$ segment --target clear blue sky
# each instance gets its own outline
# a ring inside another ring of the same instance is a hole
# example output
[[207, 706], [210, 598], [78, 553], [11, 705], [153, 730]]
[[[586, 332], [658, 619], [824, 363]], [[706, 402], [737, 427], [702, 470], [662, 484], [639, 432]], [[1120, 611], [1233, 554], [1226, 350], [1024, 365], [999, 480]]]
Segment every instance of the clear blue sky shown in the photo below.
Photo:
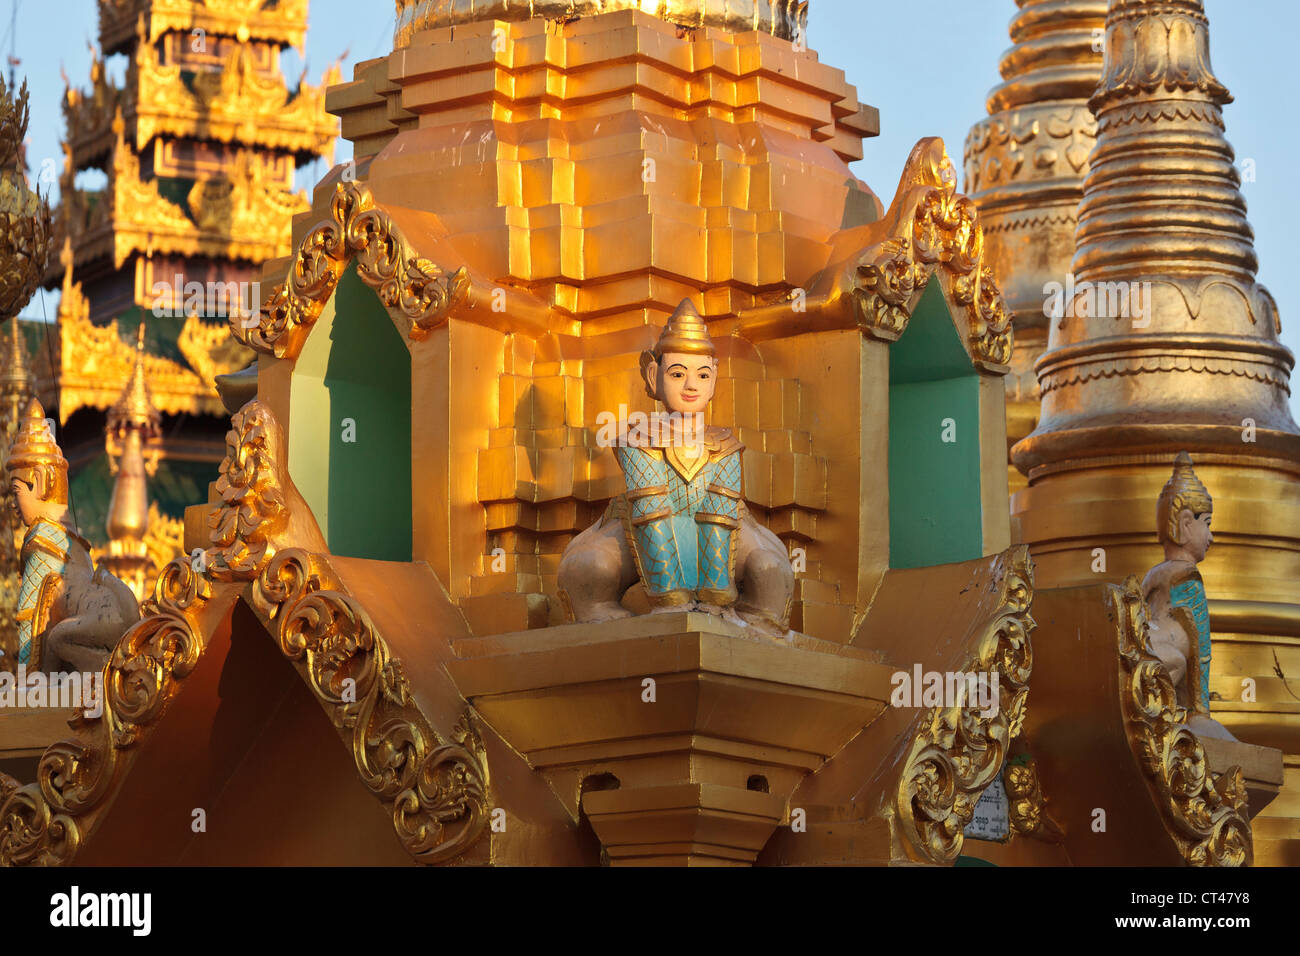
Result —
[[[1010, 43], [1006, 27], [1016, 8], [1012, 0], [810, 0], [808, 41], [822, 61], [844, 70], [862, 100], [880, 109], [882, 135], [865, 143], [866, 157], [853, 168], [888, 204], [910, 147], [923, 136], [941, 135], [960, 172], [962, 143], [971, 124], [986, 114], [984, 103], [988, 90], [998, 81], [997, 60]], [[1260, 261], [1260, 277], [1278, 301], [1283, 325], [1283, 343], [1300, 352], [1300, 292], [1286, 281], [1290, 263], [1300, 258], [1300, 235], [1286, 224], [1291, 206], [1291, 170], [1300, 142], [1287, 75], [1300, 22], [1300, 4], [1292, 0], [1204, 0], [1211, 27], [1211, 55], [1217, 77], [1232, 91], [1236, 101], [1225, 108], [1227, 135], [1239, 158], [1255, 159], [1256, 180], [1243, 185]], [[33, 92], [29, 160], [35, 170], [45, 156], [62, 168], [61, 64], [75, 84], [88, 84], [89, 43], [98, 34], [94, 0], [18, 0], [16, 51]], [[390, 50], [394, 4], [389, 0], [311, 0], [305, 63], [294, 50], [287, 53], [282, 68], [292, 81], [306, 64], [311, 82], [345, 49], [344, 74], [350, 77], [352, 64]], [[8, 55], [12, 0], [0, 0], [0, 52]], [[300, 187], [315, 181], [323, 169], [300, 174]], [[40, 317], [40, 302], [34, 299], [24, 314]], [[339, 142], [338, 160], [350, 156], [350, 144]], [[111, 73], [121, 77], [124, 61], [120, 56]], [[369, 19], [357, 22], [358, 10], [373, 10]]]

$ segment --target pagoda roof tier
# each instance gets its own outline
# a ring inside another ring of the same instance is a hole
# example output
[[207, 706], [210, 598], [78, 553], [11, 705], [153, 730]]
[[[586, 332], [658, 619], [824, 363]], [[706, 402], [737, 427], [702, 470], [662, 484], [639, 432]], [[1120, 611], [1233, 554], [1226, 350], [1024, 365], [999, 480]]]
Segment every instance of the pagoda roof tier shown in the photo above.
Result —
[[225, 415], [214, 385], [215, 376], [240, 369], [251, 361], [252, 353], [230, 337], [227, 324], [212, 324], [195, 315], [184, 318], [158, 317], [137, 308], [103, 326], [93, 324], [79, 283], [65, 283], [56, 326], [50, 327], [38, 322], [23, 323], [37, 393], [48, 409], [57, 406], [59, 420], [65, 422], [80, 408], [108, 409], [117, 401], [136, 361], [134, 345], [122, 336], [122, 329], [135, 330], [143, 317], [146, 331], [143, 365], [153, 404], [162, 414]]
[[101, 47], [108, 54], [121, 52], [137, 39], [137, 23], [143, 18], [150, 42], [170, 31], [189, 33], [197, 29], [213, 34], [237, 37], [242, 40], [257, 39], [303, 48], [308, 18], [308, 0], [98, 0]]
[[92, 60], [90, 89], [84, 91], [69, 86], [63, 104], [68, 140], [75, 169], [99, 165], [112, 155], [115, 142], [113, 119], [120, 110], [129, 142], [138, 154], [156, 136], [209, 140], [292, 153], [298, 166], [321, 156], [331, 163], [340, 121], [325, 111], [325, 90], [342, 79], [337, 64], [326, 71], [319, 86], [302, 83], [291, 95], [281, 74], [267, 75], [255, 69], [251, 45], [242, 43], [227, 56], [222, 70], [198, 72], [191, 87], [183, 81], [179, 64], [162, 64], [153, 43], [141, 42], [129, 67], [124, 88], [108, 82], [101, 57]]
[[[310, 207], [305, 195], [284, 189], [258, 155], [242, 151], [227, 174], [203, 180], [142, 179], [138, 157], [125, 145], [118, 116], [118, 134], [106, 189], [88, 192], [74, 188], [75, 171], [67, 147], [58, 218], [59, 240], [70, 239], [74, 250], [74, 266], [109, 257], [118, 269], [133, 254], [165, 253], [260, 262], [290, 253], [291, 218]], [[183, 201], [183, 205], [163, 195], [163, 190]], [[56, 266], [47, 275], [47, 279], [60, 274]]]

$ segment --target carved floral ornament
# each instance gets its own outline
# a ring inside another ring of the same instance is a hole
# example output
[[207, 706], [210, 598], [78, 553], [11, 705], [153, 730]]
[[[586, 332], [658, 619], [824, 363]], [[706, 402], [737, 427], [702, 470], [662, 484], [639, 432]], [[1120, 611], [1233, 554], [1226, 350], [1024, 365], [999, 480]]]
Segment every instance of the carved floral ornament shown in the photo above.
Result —
[[1027, 547], [1016, 546], [1000, 554], [994, 572], [1000, 602], [963, 671], [999, 675], [998, 712], [987, 717], [974, 707], [933, 707], [925, 714], [908, 751], [895, 796], [894, 814], [911, 853], [924, 862], [945, 865], [953, 863], [962, 850], [965, 827], [969, 824], [981, 794], [1001, 772], [1011, 741], [1018, 735], [1024, 720], [1032, 661], [1029, 633], [1035, 625], [1029, 611], [1033, 593], [1032, 567]]
[[1147, 611], [1136, 576], [1129, 576], [1122, 587], [1108, 586], [1108, 599], [1119, 621], [1119, 651], [1122, 685], [1128, 688], [1123, 703], [1129, 742], [1144, 771], [1166, 828], [1187, 863], [1198, 866], [1249, 866], [1253, 858], [1252, 832], [1246, 814], [1247, 801], [1243, 773], [1237, 765], [1216, 776], [1211, 773], [1205, 751], [1197, 736], [1187, 726], [1188, 711], [1177, 703], [1175, 688], [1161, 662], [1149, 652]]
[[487, 766], [482, 744], [468, 711], [448, 736], [439, 735], [416, 704], [403, 669], [359, 602], [344, 592], [326, 557], [294, 548], [276, 550], [290, 495], [280, 427], [267, 408], [254, 400], [234, 416], [218, 488], [221, 500], [210, 517], [213, 545], [200, 560], [182, 557], [165, 566], [140, 621], [123, 635], [106, 669], [104, 714], [97, 719], [74, 718], [80, 738], [52, 744], [41, 759], [35, 783], [24, 785], [0, 773], [0, 865], [45, 865], [69, 863], [129, 767], [135, 746], [152, 730], [199, 661], [210, 635], [235, 599], [251, 585], [247, 600], [311, 689], [349, 747], [363, 783], [391, 809], [395, 832], [403, 847], [420, 863], [441, 863], [462, 853], [485, 832], [489, 806]]
[[910, 156], [897, 194], [886, 217], [890, 218], [888, 238], [864, 250], [857, 259], [853, 293], [859, 325], [869, 334], [892, 342], [901, 336], [915, 306], [932, 275], [942, 283], [951, 301], [966, 313], [967, 339], [974, 365], [989, 371], [1005, 371], [1012, 353], [1011, 315], [1004, 303], [991, 268], [984, 263], [983, 239], [974, 202], [955, 191], [956, 172], [939, 138], [922, 139]]
[[445, 323], [451, 311], [468, 295], [469, 275], [463, 266], [450, 275], [432, 261], [419, 256], [387, 213], [375, 207], [370, 188], [356, 182], [339, 183], [331, 203], [331, 219], [318, 224], [301, 240], [285, 281], [276, 288], [263, 307], [257, 326], [245, 328], [241, 320], [231, 322], [232, 335], [247, 346], [283, 359], [296, 357], [347, 266], [355, 260], [359, 278], [376, 292], [385, 306], [409, 323], [408, 336], [413, 340], [422, 340], [433, 329]]

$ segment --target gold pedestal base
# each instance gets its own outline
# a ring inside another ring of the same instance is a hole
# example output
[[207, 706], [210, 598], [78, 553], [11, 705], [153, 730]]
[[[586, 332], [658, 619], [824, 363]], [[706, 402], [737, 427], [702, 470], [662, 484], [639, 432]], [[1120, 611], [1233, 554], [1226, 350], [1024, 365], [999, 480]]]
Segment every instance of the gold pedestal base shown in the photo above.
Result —
[[603, 624], [580, 624], [456, 641], [448, 668], [463, 695], [492, 727], [545, 777], [575, 818], [585, 815], [614, 865], [750, 865], [787, 814], [787, 801], [795, 786], [883, 710], [891, 690], [890, 669], [860, 650], [795, 634], [791, 641], [773, 639], [695, 611], [646, 615]]

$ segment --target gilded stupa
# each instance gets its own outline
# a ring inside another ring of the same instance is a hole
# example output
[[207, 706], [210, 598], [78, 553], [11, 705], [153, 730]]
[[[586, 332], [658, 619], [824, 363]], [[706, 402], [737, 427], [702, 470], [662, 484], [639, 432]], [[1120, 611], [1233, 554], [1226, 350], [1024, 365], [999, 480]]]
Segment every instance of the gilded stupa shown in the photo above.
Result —
[[[998, 66], [1003, 81], [990, 91], [986, 103], [989, 116], [972, 126], [964, 145], [965, 189], [980, 210], [987, 256], [1003, 282], [1003, 295], [1014, 316], [1015, 345], [1007, 382], [1008, 449], [1036, 426], [1039, 413], [1038, 383], [1032, 367], [1047, 345], [1050, 282], [1064, 283], [1073, 257], [1077, 209], [1096, 134], [1096, 121], [1087, 105], [1101, 75], [1106, 0], [1016, 0], [1017, 10], [1008, 27], [1013, 45], [1001, 55]], [[1011, 491], [1024, 487], [1024, 476], [1009, 464]]]
[[[1042, 584], [1026, 544], [1013, 543], [1007, 472], [1007, 374], [1013, 363], [1012, 321], [973, 200], [962, 194], [942, 140], [918, 141], [887, 204], [848, 170], [880, 119], [803, 41], [808, 4], [742, 0], [480, 5], [468, 0], [400, 0], [393, 49], [328, 92], [356, 160], [330, 170], [292, 224], [292, 254], [263, 265], [267, 297], [255, 323], [231, 319], [229, 334], [257, 354], [257, 365], [218, 383], [230, 418], [218, 481], [185, 512], [185, 554], [170, 563], [107, 662], [105, 714], [0, 773], [0, 864], [918, 865], [1248, 865], [1256, 859], [1252, 824], [1277, 796], [1283, 777], [1279, 750], [1194, 733], [1186, 699], [1150, 646], [1147, 610], [1136, 577]], [[622, 440], [662, 414], [705, 418], [684, 446]], [[1173, 455], [1140, 505], [1148, 527]], [[1191, 446], [1207, 486], [1219, 477], [1212, 457]], [[150, 415], [134, 420], [142, 449]], [[130, 389], [122, 405], [148, 409]]]
[[1300, 673], [1295, 639], [1300, 636], [1300, 434], [1288, 407], [1293, 356], [1278, 340], [1280, 325], [1276, 302], [1256, 280], [1257, 258], [1221, 109], [1232, 99], [1210, 66], [1209, 24], [1200, 0], [1112, 0], [1106, 19], [1105, 60], [1099, 84], [1087, 103], [1097, 119], [1097, 137], [1083, 184], [1071, 270], [1076, 290], [1048, 326], [1047, 349], [1034, 364], [1042, 399], [1039, 425], [1013, 448], [1013, 458], [1029, 485], [1012, 499], [1013, 537], [1029, 545], [1040, 584], [1066, 588], [1143, 572], [1160, 556], [1150, 508], [1177, 453], [1189, 451], [1201, 479], [1214, 492], [1213, 546], [1203, 566], [1214, 649], [1209, 682], [1211, 714], [1241, 740], [1280, 749], [1286, 754], [1284, 795], [1254, 821], [1258, 863], [1300, 863], [1295, 792], [1300, 783], [1300, 717], [1289, 685]]

